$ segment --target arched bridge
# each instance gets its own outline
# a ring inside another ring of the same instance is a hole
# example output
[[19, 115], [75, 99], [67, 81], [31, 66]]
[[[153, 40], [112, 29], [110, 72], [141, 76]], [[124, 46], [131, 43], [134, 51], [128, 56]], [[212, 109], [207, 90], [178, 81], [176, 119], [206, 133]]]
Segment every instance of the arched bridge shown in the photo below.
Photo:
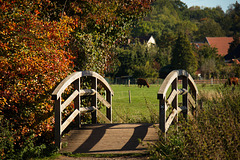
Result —
[[[139, 144], [139, 138], [144, 142], [155, 142], [158, 138], [157, 130], [153, 126], [153, 124], [112, 124], [112, 97], [114, 93], [110, 86], [104, 78], [95, 72], [89, 71], [81, 71], [79, 72], [74, 72], [63, 80], [57, 87], [52, 94], [52, 99], [55, 100], [55, 143], [63, 152], [84, 153], [131, 153], [144, 151], [147, 148]], [[185, 117], [191, 113], [190, 110], [194, 112], [196, 108], [198, 91], [192, 77], [185, 70], [173, 70], [166, 78], [160, 88], [158, 93], [157, 93], [159, 101], [159, 126], [162, 132], [166, 133], [173, 120], [178, 121], [177, 118], [178, 113], [183, 112]], [[81, 125], [81, 113], [90, 111], [92, 116], [92, 124], [85, 125]], [[73, 120], [77, 121], [78, 129], [72, 129], [65, 138], [61, 139], [64, 131]], [[69, 106], [74, 107], [73, 111], [69, 117], [63, 119], [63, 115], [64, 109]], [[81, 98], [84, 96], [89, 96], [91, 100], [88, 107], [81, 105]], [[99, 100], [106, 108], [106, 115], [99, 111], [98, 104]], [[106, 124], [97, 124], [97, 116], [101, 116], [101, 119], [105, 119]], [[178, 106], [178, 95], [183, 95], [182, 106]], [[166, 112], [171, 109], [172, 113], [166, 119]], [[182, 82], [182, 88], [179, 90], [178, 83], [180, 79]], [[62, 148], [62, 143], [68, 143], [67, 147]], [[102, 92], [98, 86], [102, 86], [106, 92]], [[87, 87], [80, 84], [87, 83]], [[172, 87], [171, 92], [167, 91]], [[68, 92], [67, 97], [65, 92]]]

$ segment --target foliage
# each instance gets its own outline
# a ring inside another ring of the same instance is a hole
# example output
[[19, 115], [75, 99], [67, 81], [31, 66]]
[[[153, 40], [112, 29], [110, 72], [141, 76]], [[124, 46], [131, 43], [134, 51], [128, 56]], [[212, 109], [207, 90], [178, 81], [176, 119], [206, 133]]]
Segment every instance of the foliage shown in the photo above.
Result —
[[150, 146], [150, 152], [153, 159], [220, 159], [238, 159], [240, 152], [239, 153], [240, 148], [239, 144], [240, 140], [240, 122], [239, 116], [240, 110], [239, 91], [235, 90], [233, 95], [231, 89], [225, 89], [221, 88], [221, 91], [211, 100], [207, 100], [204, 96], [200, 99], [204, 100], [205, 104], [203, 109], [195, 120], [184, 121], [179, 125], [178, 129], [178, 133], [174, 131], [168, 134], [166, 142], [163, 137], [160, 133], [159, 140], [156, 144]]
[[228, 53], [232, 53], [237, 47], [239, 44], [240, 46], [240, 38], [239, 34], [234, 34], [233, 39], [233, 40], [230, 44], [228, 51]]
[[157, 73], [159, 69], [159, 65], [157, 61], [156, 60], [157, 53], [158, 51], [158, 47], [154, 46], [148, 47], [146, 43], [142, 44], [138, 41], [134, 44], [129, 44], [131, 45], [124, 47], [126, 48], [118, 48], [116, 52], [117, 52], [117, 57], [120, 63], [119, 69], [117, 73], [116, 72], [116, 76], [122, 76], [131, 75], [134, 77], [142, 77], [147, 78], [152, 77], [156, 78], [158, 76]]
[[231, 35], [233, 35], [237, 33], [239, 34], [240, 30], [240, 23], [239, 18], [240, 20], [240, 5], [236, 0], [236, 3], [232, 4], [228, 10], [227, 13], [226, 17], [229, 18], [228, 25], [230, 26], [229, 30], [231, 31]]
[[197, 61], [195, 56], [193, 53], [192, 48], [188, 39], [186, 36], [186, 35], [180, 33], [178, 37], [178, 38], [175, 43], [174, 48], [172, 51], [172, 54], [171, 65], [173, 68], [174, 69], [183, 69], [190, 73], [191, 75], [195, 75], [194, 74], [197, 69]]
[[10, 136], [8, 144], [4, 143], [6, 139], [0, 142], [10, 147], [3, 150], [2, 156], [6, 156], [9, 151], [13, 151], [15, 155], [22, 157], [35, 155], [45, 148], [40, 144], [45, 143], [52, 144], [53, 138], [53, 126], [54, 122], [53, 113], [53, 103], [50, 96], [55, 86], [64, 78], [75, 69], [83, 70], [85, 69], [97, 71], [103, 74], [110, 63], [112, 55], [112, 48], [119, 44], [127, 34], [127, 30], [134, 22], [139, 17], [145, 14], [150, 7], [150, 0], [105, 1], [101, 0], [64, 1], [58, 0], [38, 0], [34, 1], [26, 0], [0, 0], [0, 47], [0, 117], [7, 120], [10, 127], [8, 134]]
[[72, 34], [70, 46], [69, 47], [70, 49], [76, 57], [75, 64], [75, 70], [90, 70], [95, 71], [101, 74], [104, 74], [104, 71], [111, 71], [112, 59], [114, 55], [113, 48], [122, 43], [125, 39], [130, 27], [134, 24], [137, 19], [145, 14], [149, 10], [150, 6], [150, 0], [129, 0], [125, 1], [119, 0], [115, 1], [95, 0], [85, 0], [77, 1], [71, 0], [66, 2], [66, 4], [61, 4], [61, 1], [59, 1], [59, 8], [64, 8], [64, 13], [75, 18], [77, 27]]
[[68, 37], [74, 28], [72, 26], [73, 20], [70, 18], [65, 16], [57, 21], [50, 21], [43, 19], [40, 13], [43, 6], [47, 8], [52, 6], [51, 1], [38, 1], [34, 2], [26, 0], [13, 2], [9, 0], [5, 1], [1, 1], [0, 16], [1, 35], [0, 42], [1, 47], [0, 64], [0, 78], [1, 88], [0, 95], [1, 99], [0, 114], [3, 115], [3, 119], [7, 119], [13, 131], [14, 147], [15, 150], [22, 148], [26, 145], [25, 140], [28, 140], [32, 135], [34, 139], [41, 136], [42, 142], [52, 142], [52, 133], [54, 120], [53, 117], [53, 104], [51, 100], [51, 93], [56, 84], [62, 79], [65, 78], [72, 69], [72, 56], [69, 52], [65, 51], [65, 47], [69, 42]]
[[196, 34], [199, 36], [196, 37], [196, 41], [200, 41], [203, 42], [206, 37], [223, 37], [225, 34], [223, 30], [222, 29], [222, 28], [219, 23], [216, 22], [212, 19], [205, 19], [207, 20], [202, 20], [199, 25], [198, 27], [199, 29]]

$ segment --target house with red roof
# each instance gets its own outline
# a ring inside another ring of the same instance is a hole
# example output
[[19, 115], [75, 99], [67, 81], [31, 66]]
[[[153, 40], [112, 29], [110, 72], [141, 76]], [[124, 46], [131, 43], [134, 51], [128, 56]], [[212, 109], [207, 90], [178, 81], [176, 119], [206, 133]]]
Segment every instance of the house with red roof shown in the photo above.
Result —
[[218, 50], [217, 54], [223, 56], [223, 57], [228, 54], [228, 50], [230, 46], [230, 44], [233, 40], [233, 37], [206, 37], [206, 40], [208, 44], [212, 47], [218, 48], [216, 49]]

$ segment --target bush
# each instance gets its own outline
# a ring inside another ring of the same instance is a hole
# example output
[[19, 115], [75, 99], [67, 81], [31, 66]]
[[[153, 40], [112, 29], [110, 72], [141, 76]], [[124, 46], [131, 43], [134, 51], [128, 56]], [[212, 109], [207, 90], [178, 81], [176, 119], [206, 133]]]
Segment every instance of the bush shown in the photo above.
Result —
[[[238, 159], [240, 156], [240, 116], [240, 92], [235, 90], [233, 93], [231, 89], [221, 89], [216, 97], [208, 101], [204, 107], [201, 111], [196, 119], [190, 120], [188, 122], [184, 121], [179, 125], [179, 129], [178, 133], [174, 131], [168, 133], [166, 141], [162, 138], [164, 135], [160, 135], [159, 141], [155, 144], [150, 146], [150, 152], [152, 158], [165, 159], [228, 159]], [[203, 97], [206, 101], [208, 99]]]

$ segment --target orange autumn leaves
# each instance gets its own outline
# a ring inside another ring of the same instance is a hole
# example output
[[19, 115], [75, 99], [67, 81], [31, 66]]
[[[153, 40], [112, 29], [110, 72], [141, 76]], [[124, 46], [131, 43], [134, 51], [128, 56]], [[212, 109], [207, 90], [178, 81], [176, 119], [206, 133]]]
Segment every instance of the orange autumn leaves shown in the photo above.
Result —
[[13, 124], [18, 135], [26, 135], [31, 129], [36, 135], [41, 135], [42, 132], [51, 131], [53, 126], [53, 118], [51, 118], [53, 114], [53, 105], [50, 99], [51, 92], [52, 90], [60, 80], [64, 78], [72, 71], [73, 65], [72, 61], [73, 57], [65, 48], [69, 42], [68, 38], [74, 28], [73, 21], [70, 17], [63, 16], [59, 21], [46, 21], [39, 17], [40, 11], [36, 8], [40, 7], [42, 2], [33, 2], [25, 0], [24, 2], [20, 1], [1, 1], [0, 16], [0, 28], [3, 28], [0, 32], [0, 44], [1, 48], [0, 63], [0, 96], [1, 100], [0, 113]]

